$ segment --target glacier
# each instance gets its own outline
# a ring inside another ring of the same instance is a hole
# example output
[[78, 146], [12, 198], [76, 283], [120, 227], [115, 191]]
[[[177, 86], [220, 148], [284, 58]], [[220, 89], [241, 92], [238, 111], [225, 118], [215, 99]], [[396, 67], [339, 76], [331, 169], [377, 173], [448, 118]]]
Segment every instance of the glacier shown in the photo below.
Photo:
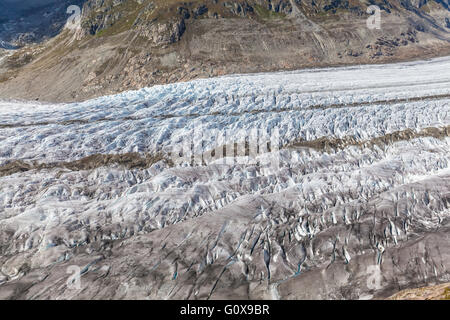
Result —
[[[367, 299], [383, 297], [409, 287], [450, 281], [450, 168], [450, 56], [431, 60], [381, 65], [367, 65], [221, 77], [152, 87], [70, 104], [53, 104], [19, 101], [0, 101], [0, 298], [163, 299]], [[277, 130], [277, 141], [248, 161], [251, 140], [246, 139], [254, 129], [269, 138]], [[174, 163], [174, 152], [186, 141], [195, 143], [200, 131], [202, 144], [184, 162]], [[227, 161], [216, 151], [233, 149], [233, 144], [243, 145], [242, 159]], [[80, 267], [80, 287], [74, 289], [66, 284], [70, 266]], [[215, 159], [193, 164], [190, 160], [199, 149], [201, 158], [216, 149]]]

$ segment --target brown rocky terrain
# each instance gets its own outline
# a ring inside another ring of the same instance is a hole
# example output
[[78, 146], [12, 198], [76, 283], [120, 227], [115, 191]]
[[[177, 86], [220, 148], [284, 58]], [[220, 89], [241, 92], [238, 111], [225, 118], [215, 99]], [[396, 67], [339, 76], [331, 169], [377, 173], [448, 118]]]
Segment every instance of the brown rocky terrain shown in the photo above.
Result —
[[433, 286], [414, 289], [404, 290], [388, 298], [388, 300], [450, 300], [450, 283], [441, 284]]
[[[75, 101], [154, 85], [228, 74], [300, 69], [298, 68], [352, 64], [381, 63], [446, 55], [450, 54], [450, 12], [447, 0], [397, 1], [362, 1], [326, 0], [322, 1], [284, 0], [195, 0], [191, 1], [171, 0], [91, 0], [83, 2], [81, 25], [75, 30], [64, 28], [56, 36], [47, 38], [34, 34], [29, 43], [22, 43], [26, 36], [17, 36], [13, 44], [22, 46], [17, 50], [0, 52], [0, 98], [28, 99], [46, 101]], [[371, 4], [381, 7], [381, 29], [369, 29], [365, 21], [370, 17], [366, 10]]]

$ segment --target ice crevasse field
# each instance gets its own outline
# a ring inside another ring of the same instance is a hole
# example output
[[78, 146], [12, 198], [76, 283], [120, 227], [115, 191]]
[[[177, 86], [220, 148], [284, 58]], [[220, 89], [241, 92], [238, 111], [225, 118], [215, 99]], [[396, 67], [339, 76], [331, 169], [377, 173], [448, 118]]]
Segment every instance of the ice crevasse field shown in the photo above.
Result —
[[[449, 219], [450, 215], [450, 57], [430, 60], [391, 64], [303, 70], [290, 72], [227, 76], [153, 87], [71, 104], [51, 104], [0, 100], [0, 297], [47, 298], [216, 298], [374, 298], [413, 284], [450, 281]], [[64, 285], [70, 265], [81, 267], [82, 288], [70, 290]], [[175, 150], [187, 142], [201, 145], [184, 161], [174, 158]], [[261, 139], [255, 158], [248, 160], [252, 148], [251, 131], [272, 141], [269, 146]], [[223, 157], [219, 150], [232, 150], [235, 145], [244, 145], [242, 157], [237, 158], [234, 151]], [[371, 270], [378, 270], [380, 276], [375, 286], [370, 284]], [[210, 161], [192, 161], [196, 156]], [[18, 290], [25, 284], [30, 285], [26, 291]]]

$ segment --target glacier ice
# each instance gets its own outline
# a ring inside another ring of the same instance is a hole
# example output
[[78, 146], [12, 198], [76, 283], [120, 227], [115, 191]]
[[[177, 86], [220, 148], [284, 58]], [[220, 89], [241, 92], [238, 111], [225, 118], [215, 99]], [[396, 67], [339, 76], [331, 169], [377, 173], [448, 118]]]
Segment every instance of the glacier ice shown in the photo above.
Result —
[[[0, 298], [10, 297], [21, 284], [40, 278], [20, 297], [137, 298], [356, 298], [367, 295], [383, 295], [393, 289], [393, 283], [402, 286], [449, 280], [450, 250], [448, 244], [450, 205], [450, 57], [431, 60], [393, 64], [304, 70], [291, 72], [229, 76], [153, 87], [72, 104], [50, 104], [14, 101], [0, 101]], [[195, 137], [200, 127], [203, 137], [202, 152], [244, 141], [245, 135], [257, 128], [267, 135], [278, 129], [280, 146], [258, 155], [255, 161], [213, 161], [192, 165], [188, 162], [173, 164], [169, 155], [185, 138]], [[82, 278], [83, 291], [70, 290], [61, 285], [69, 265], [78, 265], [84, 270]], [[375, 291], [366, 285], [366, 269], [379, 264], [383, 275], [382, 286]], [[270, 164], [276, 161], [279, 165], [268, 170], [259, 164], [263, 160]], [[225, 140], [213, 139], [227, 132]], [[115, 155], [124, 155], [114, 163]]]

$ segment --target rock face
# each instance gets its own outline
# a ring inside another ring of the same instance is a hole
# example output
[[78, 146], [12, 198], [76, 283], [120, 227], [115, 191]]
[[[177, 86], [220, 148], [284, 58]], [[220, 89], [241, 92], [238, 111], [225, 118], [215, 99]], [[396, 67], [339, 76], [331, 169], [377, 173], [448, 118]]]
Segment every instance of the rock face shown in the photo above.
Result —
[[394, 295], [388, 298], [388, 300], [450, 300], [450, 283], [441, 284], [433, 286], [414, 289], [405, 290]]
[[[189, 2], [178, 0], [121, 0], [35, 1], [15, 7], [10, 0], [3, 5], [10, 14], [1, 16], [0, 35], [2, 47], [8, 49], [19, 47], [23, 49], [0, 53], [9, 57], [0, 60], [0, 96], [4, 98], [22, 98], [55, 101], [73, 101], [158, 84], [233, 73], [288, 70], [312, 66], [324, 66], [346, 64], [377, 63], [443, 55], [450, 52], [449, 8], [447, 0], [389, 1], [370, 0], [366, 2], [347, 0], [302, 1], [298, 0], [198, 0]], [[62, 29], [70, 15], [66, 13], [69, 5], [77, 5], [82, 9], [80, 27], [76, 29]], [[366, 9], [371, 5], [377, 5], [381, 10], [381, 29], [369, 29], [365, 21], [370, 17]], [[43, 82], [47, 90], [40, 90]]]

